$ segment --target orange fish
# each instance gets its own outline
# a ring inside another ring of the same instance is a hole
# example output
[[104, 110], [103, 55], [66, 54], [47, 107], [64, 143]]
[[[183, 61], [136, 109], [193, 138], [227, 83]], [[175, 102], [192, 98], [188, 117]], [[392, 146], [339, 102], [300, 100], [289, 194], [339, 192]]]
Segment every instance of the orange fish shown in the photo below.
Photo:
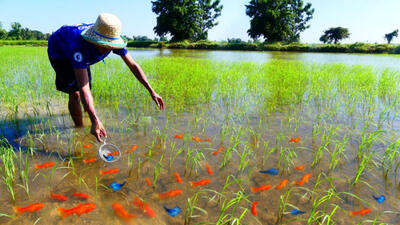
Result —
[[50, 193], [50, 197], [53, 199], [60, 201], [66, 201], [67, 199], [67, 197], [63, 195], [59, 194], [55, 194], [51, 192]]
[[185, 134], [178, 134], [173, 137], [176, 139], [183, 139], [184, 135]]
[[86, 164], [88, 163], [92, 163], [98, 160], [95, 158], [89, 158], [91, 159], [86, 159], [82, 161]]
[[159, 193], [158, 196], [159, 194], [159, 198], [175, 197], [176, 196], [182, 194], [182, 189], [174, 189], [176, 190], [172, 190], [164, 193]]
[[177, 172], [174, 172], [174, 177], [175, 175], [176, 180], [178, 183], [182, 183], [182, 179], [181, 178]]
[[145, 180], [147, 184], [147, 186], [150, 186], [148, 187], [152, 186], [150, 179], [147, 177], [146, 176]]
[[121, 218], [126, 221], [128, 221], [133, 218], [137, 217], [136, 215], [132, 214], [130, 214], [127, 212], [126, 211], [120, 203], [113, 203], [112, 206], [113, 210], [114, 208], [114, 213]]
[[211, 180], [209, 179], [204, 179], [197, 182], [190, 181], [192, 182], [190, 182], [191, 186], [200, 186], [198, 185], [203, 186], [209, 184]]
[[113, 151], [115, 152], [108, 153], [107, 156], [114, 155], [119, 155], [119, 152], [117, 151]]
[[295, 169], [300, 171], [304, 170], [305, 166], [306, 165], [299, 165], [301, 166], [296, 166]]
[[147, 216], [154, 218], [156, 215], [154, 211], [149, 207], [147, 203], [145, 203], [144, 206], [144, 211]]
[[136, 144], [132, 146], [131, 149], [126, 152], [129, 153], [130, 153], [136, 150], [137, 146]]
[[90, 198], [90, 196], [86, 194], [79, 192], [80, 193], [74, 192], [73, 195], [74, 196], [80, 199], [86, 199]]
[[371, 212], [371, 209], [370, 208], [366, 208], [358, 211], [350, 211], [350, 215], [355, 216], [359, 215], [363, 215], [367, 214]]
[[87, 203], [85, 204], [80, 204], [77, 206], [73, 208], [69, 209], [62, 208], [58, 208], [58, 211], [61, 216], [66, 217], [67, 217], [75, 213], [79, 218], [82, 214], [88, 213], [95, 209], [96, 208], [96, 204], [92, 203]]
[[281, 189], [286, 186], [286, 185], [288, 181], [289, 180], [285, 179], [281, 181], [280, 184], [275, 187], [275, 189]]
[[304, 181], [302, 180], [298, 181], [295, 181], [294, 184], [298, 186], [302, 186], [304, 183]]
[[53, 166], [56, 164], [53, 162], [45, 162], [47, 163], [40, 164], [36, 164], [34, 165], [36, 169], [48, 168]]
[[193, 136], [192, 139], [193, 141], [200, 142], [202, 141], [202, 139], [198, 137]]
[[83, 149], [84, 148], [88, 149], [92, 147], [92, 144], [85, 144], [87, 145], [83, 145]]
[[119, 172], [119, 169], [118, 168], [114, 168], [106, 171], [101, 170], [100, 173], [102, 175], [109, 174], [113, 174]]
[[290, 138], [290, 139], [289, 143], [290, 142], [298, 143], [300, 141], [300, 137], [295, 137], [297, 138]]
[[263, 191], [269, 190], [272, 186], [273, 185], [266, 184], [268, 185], [264, 185], [257, 187], [251, 187], [252, 192]]
[[212, 176], [213, 172], [210, 167], [208, 163], [206, 163], [205, 166], [207, 171], [210, 176], [211, 174]]
[[254, 216], [257, 216], [257, 212], [256, 207], [259, 203], [260, 202], [255, 201], [253, 202], [252, 203], [251, 211]]
[[305, 174], [302, 178], [302, 179], [306, 184], [308, 182], [310, 177], [311, 177], [311, 173], [309, 173]]
[[216, 151], [212, 153], [213, 155], [217, 155], [223, 150], [223, 146], [220, 146], [217, 151]]
[[44, 206], [44, 204], [42, 203], [33, 203], [35, 204], [31, 204], [25, 207], [20, 207], [14, 206], [13, 208], [16, 213], [19, 214], [27, 212], [30, 212], [31, 213], [39, 210], [43, 208]]

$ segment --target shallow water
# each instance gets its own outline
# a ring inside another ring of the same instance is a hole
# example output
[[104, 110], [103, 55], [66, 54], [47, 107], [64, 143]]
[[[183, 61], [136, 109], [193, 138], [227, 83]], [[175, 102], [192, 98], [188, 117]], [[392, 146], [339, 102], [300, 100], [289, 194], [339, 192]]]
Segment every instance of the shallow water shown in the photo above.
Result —
[[[349, 103], [339, 97], [329, 98], [322, 102], [311, 100], [281, 106], [270, 112], [256, 104], [257, 92], [242, 96], [237, 96], [233, 94], [221, 98], [214, 102], [186, 108], [180, 112], [170, 109], [160, 112], [147, 105], [119, 106], [104, 100], [97, 101], [96, 109], [108, 132], [107, 141], [119, 146], [123, 154], [121, 160], [112, 164], [103, 162], [96, 156], [99, 145], [89, 133], [89, 127], [74, 129], [64, 101], [51, 102], [51, 105], [62, 106], [47, 114], [43, 112], [35, 116], [26, 116], [23, 111], [14, 119], [4, 116], [0, 124], [2, 133], [15, 149], [21, 148], [27, 155], [17, 152], [16, 165], [24, 165], [25, 155], [29, 158], [28, 172], [29, 176], [29, 196], [20, 185], [14, 185], [15, 202], [11, 198], [4, 183], [0, 183], [0, 212], [15, 216], [11, 218], [0, 217], [1, 224], [110, 224], [127, 224], [115, 215], [111, 206], [115, 202], [120, 202], [129, 213], [136, 214], [139, 218], [132, 219], [128, 224], [231, 224], [235, 221], [241, 224], [306, 224], [311, 215], [321, 216], [320, 220], [312, 221], [308, 224], [322, 224], [324, 216], [333, 214], [332, 219], [338, 224], [357, 224], [374, 220], [386, 224], [398, 224], [400, 207], [398, 203], [400, 196], [398, 175], [395, 171], [385, 175], [380, 164], [388, 144], [397, 142], [399, 131], [398, 107], [394, 106], [386, 116], [378, 117], [388, 103], [380, 99], [375, 99], [376, 105], [363, 102]], [[95, 210], [78, 218], [74, 215], [64, 219], [58, 215], [57, 207], [70, 208], [87, 201], [98, 205]], [[362, 143], [365, 152], [373, 152], [372, 159], [356, 184], [352, 184], [360, 164], [357, 154]], [[250, 59], [261, 59], [260, 54], [272, 54], [251, 52], [255, 57], [244, 54], [238, 58], [238, 52], [218, 52], [212, 57], [200, 51], [194, 53], [210, 59], [228, 59], [224, 54], [232, 54], [232, 60]], [[25, 206], [41, 201], [46, 207], [35, 213], [16, 216], [11, 206]], [[136, 197], [143, 199], [158, 215], [154, 218], [149, 218], [131, 203]], [[250, 188], [268, 184], [277, 186], [284, 178], [289, 180], [288, 185], [279, 191], [273, 188], [267, 191], [253, 193]], [[168, 199], [159, 199], [158, 194], [174, 189], [182, 189], [184, 194]], [[170, 217], [163, 208], [164, 204], [168, 209], [178, 205], [183, 211], [176, 217]], [[362, 142], [364, 135], [371, 135], [380, 128], [384, 133], [370, 143]], [[356, 211], [368, 207], [373, 210], [369, 215], [350, 217], [348, 211]], [[68, 196], [67, 202], [58, 202], [49, 198], [50, 191]], [[343, 141], [344, 136], [349, 138], [342, 155], [330, 157]], [[57, 163], [52, 169], [35, 170], [34, 165], [50, 161]], [[211, 183], [203, 187], [190, 187], [190, 181], [197, 181], [210, 177]], [[292, 184], [307, 173], [311, 173], [310, 181], [301, 187]], [[119, 191], [112, 191], [108, 187], [114, 181], [128, 183]], [[82, 192], [92, 196], [87, 200], [78, 200], [72, 196], [72, 192]], [[258, 173], [269, 168], [279, 168], [279, 176]], [[119, 172], [112, 175], [100, 175], [99, 171], [119, 167]], [[322, 145], [324, 150], [319, 163], [312, 167], [313, 161]], [[250, 211], [252, 201], [259, 201], [257, 208], [258, 216], [253, 216]], [[371, 196], [384, 194], [387, 200], [379, 205]], [[206, 142], [198, 143], [192, 140], [193, 136], [212, 139], [212, 143]], [[296, 216], [288, 214], [295, 207], [306, 213]], [[92, 164], [84, 164], [81, 160], [97, 157], [98, 161]], [[339, 159], [336, 169], [328, 169], [332, 159]], [[175, 182], [174, 172], [179, 173], [183, 180], [182, 184]], [[215, 173], [209, 175], [204, 167], [207, 162]], [[300, 136], [300, 143], [289, 143], [290, 138]], [[139, 147], [131, 154], [126, 153], [135, 143]], [[304, 171], [296, 171], [294, 166], [305, 165]], [[168, 54], [186, 54], [186, 51], [172, 51]], [[150, 188], [144, 180], [147, 176], [153, 184]], [[173, 138], [177, 134], [184, 134], [184, 140]], [[217, 155], [212, 154], [221, 146], [225, 148]], [[92, 147], [86, 150], [82, 145], [91, 143]], [[36, 150], [32, 158], [29, 154], [30, 148]], [[22, 184], [18, 173], [15, 183]], [[303, 57], [300, 53], [288, 56]], [[90, 123], [85, 117], [85, 125]], [[330, 196], [326, 202], [323, 197]]]

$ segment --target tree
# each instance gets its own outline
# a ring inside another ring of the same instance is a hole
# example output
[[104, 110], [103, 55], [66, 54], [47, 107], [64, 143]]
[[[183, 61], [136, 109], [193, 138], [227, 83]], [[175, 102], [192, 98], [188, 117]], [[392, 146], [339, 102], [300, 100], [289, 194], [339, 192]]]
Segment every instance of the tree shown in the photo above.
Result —
[[303, 0], [251, 0], [247, 6], [246, 4], [246, 13], [250, 18], [250, 28], [247, 32], [252, 39], [256, 39], [262, 36], [267, 42], [290, 42], [299, 41], [301, 32], [310, 27], [307, 23], [312, 17], [314, 11], [310, 2], [304, 5]]
[[0, 40], [5, 39], [6, 39], [7, 35], [7, 32], [4, 28], [3, 30], [2, 24], [0, 21]]
[[393, 32], [385, 34], [384, 38], [387, 40], [388, 44], [390, 44], [393, 39], [393, 38], [398, 36], [398, 29], [394, 30]]
[[21, 40], [22, 38], [22, 27], [20, 23], [16, 22], [15, 22], [11, 24], [11, 29], [8, 33], [8, 39], [17, 40]]
[[332, 43], [336, 44], [341, 40], [349, 37], [350, 35], [350, 34], [347, 28], [338, 27], [334, 27], [324, 31], [324, 34], [320, 37], [320, 41], [324, 43]]
[[207, 39], [209, 29], [217, 25], [216, 18], [220, 16], [223, 7], [220, 4], [220, 0], [156, 0], [152, 2], [152, 11], [157, 14], [157, 24], [154, 28], [154, 32], [161, 37], [170, 34], [172, 38], [171, 41], [176, 42], [174, 41], [190, 40], [194, 41]]

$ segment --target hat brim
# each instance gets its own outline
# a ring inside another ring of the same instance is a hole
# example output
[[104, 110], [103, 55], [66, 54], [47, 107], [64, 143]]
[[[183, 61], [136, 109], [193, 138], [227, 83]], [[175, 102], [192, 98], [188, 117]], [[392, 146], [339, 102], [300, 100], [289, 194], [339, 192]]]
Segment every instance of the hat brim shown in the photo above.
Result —
[[126, 47], [127, 43], [127, 39], [126, 39], [122, 36], [121, 35], [118, 39], [112, 40], [107, 39], [98, 35], [94, 32], [94, 26], [92, 26], [86, 29], [81, 32], [81, 36], [86, 40], [92, 43], [100, 46], [109, 47], [113, 49], [121, 49], [125, 47]]

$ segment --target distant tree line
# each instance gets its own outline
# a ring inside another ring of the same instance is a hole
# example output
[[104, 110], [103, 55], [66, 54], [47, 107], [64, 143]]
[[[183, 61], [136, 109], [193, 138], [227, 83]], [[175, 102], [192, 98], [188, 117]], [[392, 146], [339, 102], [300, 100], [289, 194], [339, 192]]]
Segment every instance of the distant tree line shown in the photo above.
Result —
[[0, 40], [48, 40], [50, 34], [41, 32], [36, 30], [31, 30], [28, 28], [22, 28], [21, 24], [17, 22], [15, 22], [11, 24], [11, 28], [8, 32], [4, 29], [3, 28], [1, 21], [0, 23]]
[[[152, 40], [146, 36], [139, 35], [131, 37], [125, 36], [128, 40], [140, 42], [163, 41], [168, 41], [167, 36], [170, 36], [170, 42], [179, 42], [186, 41], [193, 42], [207, 40], [209, 30], [218, 25], [217, 19], [221, 14], [223, 9], [220, 0], [152, 0], [152, 10], [157, 16], [157, 23], [153, 30], [157, 37]], [[311, 3], [306, 3], [302, 0], [249, 0], [249, 2], [245, 7], [246, 15], [250, 17], [250, 27], [247, 32], [252, 41], [247, 41], [250, 43], [260, 43], [259, 38], [266, 43], [281, 43], [286, 44], [299, 42], [301, 33], [310, 27], [309, 22], [313, 17], [314, 11]], [[39, 31], [31, 30], [27, 28], [22, 28], [21, 23], [13, 22], [9, 32], [5, 31], [0, 22], [0, 39], [15, 40], [47, 40], [50, 34], [44, 34]], [[324, 43], [332, 44], [339, 44], [341, 40], [351, 37], [348, 28], [338, 27], [333, 27], [324, 31], [319, 40]], [[385, 34], [384, 39], [390, 44], [394, 38], [398, 36], [398, 30]], [[240, 38], [228, 38], [227, 43], [244, 43]]]

